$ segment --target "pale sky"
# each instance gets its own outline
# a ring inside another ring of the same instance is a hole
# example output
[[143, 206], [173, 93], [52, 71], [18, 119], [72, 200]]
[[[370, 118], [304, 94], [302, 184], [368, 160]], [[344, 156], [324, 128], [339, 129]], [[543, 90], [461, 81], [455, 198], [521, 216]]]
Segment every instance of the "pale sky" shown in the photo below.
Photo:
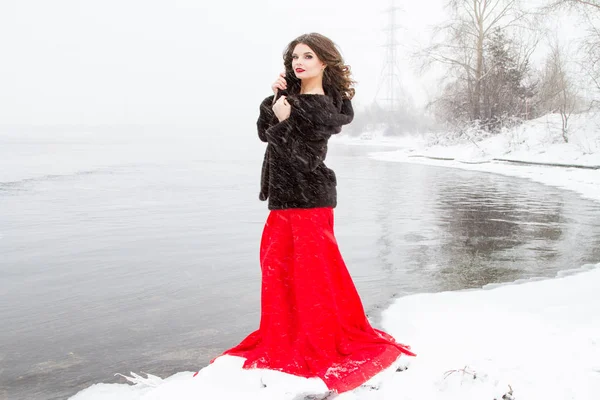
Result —
[[[270, 94], [270, 85], [282, 68], [282, 51], [290, 41], [300, 34], [315, 31], [328, 36], [338, 44], [358, 83], [355, 105], [368, 104], [373, 100], [381, 76], [388, 15], [383, 11], [391, 5], [391, 0], [349, 2], [345, 0], [304, 0], [300, 2], [277, 0], [240, 0], [209, 2], [193, 0], [5, 0], [0, 3], [0, 124], [149, 124], [212, 125], [224, 121], [254, 122], [260, 100]], [[436, 84], [410, 67], [406, 54], [416, 40], [426, 41], [431, 25], [443, 19], [442, 0], [397, 1], [404, 10], [397, 13], [399, 29], [396, 39], [404, 44], [397, 49], [403, 83], [416, 101], [421, 103]]]
[[[375, 95], [384, 55], [385, 32], [381, 29], [387, 24], [388, 15], [384, 11], [390, 4], [389, 0], [362, 2], [307, 0], [300, 2], [273, 0], [207, 2], [194, 0], [5, 0], [0, 6], [0, 124], [110, 124], [128, 123], [143, 124], [201, 124], [203, 119], [218, 116], [236, 119], [240, 115], [255, 114], [259, 100], [270, 94], [270, 85], [282, 68], [281, 54], [286, 44], [300, 34], [315, 31], [328, 36], [338, 44], [357, 81], [356, 103], [369, 103]], [[420, 29], [425, 27], [429, 5], [425, 8], [411, 6], [411, 18], [405, 18]], [[410, 34], [399, 30], [398, 41]]]

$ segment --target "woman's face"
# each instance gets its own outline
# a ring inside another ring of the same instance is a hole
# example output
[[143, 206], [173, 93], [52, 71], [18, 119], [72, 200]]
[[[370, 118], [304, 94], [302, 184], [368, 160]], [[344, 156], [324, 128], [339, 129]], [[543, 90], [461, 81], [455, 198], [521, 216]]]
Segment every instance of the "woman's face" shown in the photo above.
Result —
[[316, 77], [323, 74], [323, 67], [326, 65], [320, 60], [319, 60], [315, 52], [307, 45], [300, 43], [294, 47], [292, 58], [292, 68], [297, 78], [301, 80], [304, 79]]

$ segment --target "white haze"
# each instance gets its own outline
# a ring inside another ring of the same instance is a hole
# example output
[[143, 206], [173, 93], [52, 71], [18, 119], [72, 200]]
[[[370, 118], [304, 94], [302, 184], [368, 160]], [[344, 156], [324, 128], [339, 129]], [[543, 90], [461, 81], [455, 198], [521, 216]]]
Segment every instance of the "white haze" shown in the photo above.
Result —
[[[290, 2], [272, 0], [211, 2], [184, 0], [55, 0], [21, 0], [3, 2], [0, 6], [0, 125], [50, 125], [147, 124], [211, 127], [219, 123], [227, 125], [229, 133], [255, 120], [258, 100], [269, 94], [270, 84], [282, 69], [281, 54], [286, 44], [299, 34], [316, 31], [331, 37], [341, 48], [358, 81], [356, 103], [369, 103], [374, 97], [383, 62], [387, 15], [384, 11], [390, 4], [388, 0], [353, 3], [339, 0]], [[429, 2], [404, 7], [411, 18], [400, 17], [415, 25], [398, 31], [398, 39], [406, 43], [408, 38], [421, 36], [417, 31], [427, 31], [427, 24], [435, 18], [427, 14], [432, 8]], [[399, 48], [399, 58], [408, 66], [403, 50]], [[408, 69], [404, 81], [415, 82]], [[412, 84], [412, 91], [419, 92], [419, 85]], [[203, 129], [204, 134], [209, 135], [211, 129]]]
[[[202, 127], [193, 133], [201, 137], [212, 138], [216, 135], [236, 138], [247, 137], [256, 119], [258, 102], [270, 92], [270, 84], [282, 69], [281, 53], [288, 42], [300, 34], [315, 31], [327, 35], [339, 45], [358, 82], [355, 105], [369, 104], [376, 95], [384, 61], [389, 0], [362, 2], [307, 0], [295, 2], [274, 0], [207, 2], [192, 0], [13, 0], [0, 3], [0, 126], [99, 125], [151, 125], [170, 128]], [[422, 73], [409, 58], [410, 52], [427, 41], [432, 25], [444, 19], [443, 0], [423, 2], [395, 2], [401, 9], [397, 14], [398, 63], [403, 84], [417, 105], [423, 105], [439, 86], [432, 76]], [[548, 18], [548, 23], [561, 27], [561, 36], [568, 40], [572, 19], [565, 25]]]

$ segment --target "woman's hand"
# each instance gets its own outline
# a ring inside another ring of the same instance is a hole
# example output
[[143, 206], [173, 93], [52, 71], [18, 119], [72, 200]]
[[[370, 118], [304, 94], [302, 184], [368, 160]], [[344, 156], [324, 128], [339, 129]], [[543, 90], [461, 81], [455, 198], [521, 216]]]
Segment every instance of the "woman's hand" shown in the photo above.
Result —
[[290, 116], [291, 110], [291, 106], [287, 101], [286, 96], [281, 96], [275, 103], [272, 108], [275, 114], [279, 121], [280, 122], [286, 119]]
[[285, 79], [285, 72], [281, 72], [279, 76], [276, 81], [272, 84], [272, 88], [274, 95], [277, 95], [278, 90], [285, 90], [287, 87], [287, 83]]

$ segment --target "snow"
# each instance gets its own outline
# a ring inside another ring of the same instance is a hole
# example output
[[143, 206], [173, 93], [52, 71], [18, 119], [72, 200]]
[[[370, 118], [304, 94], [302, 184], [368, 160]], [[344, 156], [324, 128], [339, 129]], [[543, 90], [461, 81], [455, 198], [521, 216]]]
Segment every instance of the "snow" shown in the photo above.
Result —
[[[419, 356], [408, 369], [389, 384], [389, 390], [404, 394], [405, 399], [498, 399], [512, 387], [516, 399], [598, 399], [600, 392], [600, 322], [594, 316], [600, 315], [600, 303], [596, 288], [600, 281], [600, 265], [582, 267], [576, 274], [540, 281], [534, 281], [464, 292], [450, 292], [409, 296], [401, 299], [383, 313], [386, 325], [392, 334], [399, 335], [414, 347]], [[442, 371], [459, 370], [466, 367], [477, 375], [455, 372], [446, 378], [442, 377]]]
[[[356, 390], [338, 395], [337, 400], [395, 399], [414, 400], [514, 399], [577, 400], [600, 399], [600, 271], [599, 263], [579, 266], [552, 279], [535, 279], [507, 284], [488, 285], [482, 289], [410, 295], [396, 300], [382, 315], [382, 327], [403, 343], [410, 344], [418, 357], [401, 357], [397, 364], [384, 371]], [[569, 144], [562, 142], [559, 116], [550, 115], [474, 143], [467, 139], [457, 144], [428, 145], [425, 139], [417, 137], [393, 139], [370, 135], [369, 139], [338, 138], [337, 141], [360, 145], [395, 146], [397, 150], [373, 153], [374, 158], [387, 161], [422, 163], [511, 175], [575, 191], [595, 201], [600, 201], [600, 169], [588, 169], [505, 163], [495, 159], [591, 166], [600, 165], [600, 119], [591, 113], [572, 117]], [[267, 370], [242, 370], [242, 358], [228, 356], [219, 358], [193, 378], [193, 372], [181, 372], [165, 379], [149, 375], [145, 378], [132, 373], [122, 384], [96, 384], [74, 395], [71, 400], [255, 399], [301, 400], [308, 394], [324, 394], [327, 388], [318, 378], [307, 379]]]
[[[600, 114], [594, 113], [571, 115], [569, 122], [568, 144], [562, 138], [562, 125], [560, 115], [552, 114], [533, 120], [515, 128], [503, 130], [500, 134], [491, 136], [479, 141], [470, 141], [474, 134], [467, 132], [462, 140], [452, 142], [440, 136], [434, 145], [423, 136], [385, 137], [375, 131], [358, 138], [341, 137], [337, 141], [345, 144], [396, 147], [398, 150], [371, 153], [371, 157], [385, 161], [408, 162], [489, 172], [530, 179], [537, 182], [573, 191], [589, 199], [600, 201]], [[571, 168], [541, 165], [523, 165], [500, 160], [569, 165], [597, 168], [593, 169]]]
[[[515, 399], [578, 399], [598, 399], [600, 394], [600, 316], [600, 296], [596, 293], [600, 283], [600, 264], [584, 266], [570, 274], [562, 274], [554, 279], [531, 281], [467, 291], [411, 295], [399, 299], [383, 313], [383, 327], [393, 335], [412, 345], [418, 357], [401, 359], [409, 368], [395, 373], [397, 365], [375, 377], [363, 387], [337, 396], [338, 400], [381, 399], [429, 400], [499, 399], [512, 388]], [[75, 395], [72, 400], [245, 399], [283, 400], [302, 399], [304, 394], [325, 392], [326, 388], [320, 380], [295, 377], [275, 371], [241, 369], [243, 358], [227, 356], [218, 359], [194, 378], [192, 372], [182, 372], [163, 380], [151, 376], [149, 380], [134, 379], [134, 386], [123, 384], [96, 384]]]

